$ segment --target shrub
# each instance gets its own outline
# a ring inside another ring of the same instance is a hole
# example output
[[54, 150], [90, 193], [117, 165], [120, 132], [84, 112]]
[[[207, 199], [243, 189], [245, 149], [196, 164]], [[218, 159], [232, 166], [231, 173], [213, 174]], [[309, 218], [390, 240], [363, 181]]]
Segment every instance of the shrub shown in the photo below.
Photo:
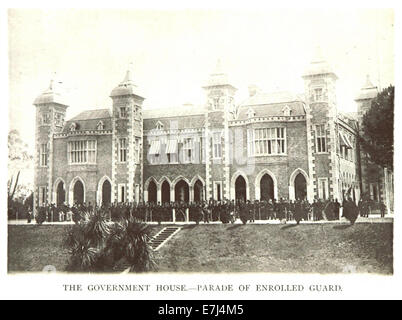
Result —
[[106, 218], [106, 211], [96, 210], [92, 214], [88, 213], [82, 214], [82, 219], [69, 229], [64, 240], [64, 245], [69, 251], [69, 260], [67, 270], [78, 272], [107, 272], [114, 271], [117, 267], [123, 261], [130, 266], [130, 272], [143, 272], [155, 270], [156, 266], [154, 260], [152, 249], [148, 243], [150, 233], [147, 225], [138, 222], [133, 218], [122, 218], [118, 221], [109, 225]]

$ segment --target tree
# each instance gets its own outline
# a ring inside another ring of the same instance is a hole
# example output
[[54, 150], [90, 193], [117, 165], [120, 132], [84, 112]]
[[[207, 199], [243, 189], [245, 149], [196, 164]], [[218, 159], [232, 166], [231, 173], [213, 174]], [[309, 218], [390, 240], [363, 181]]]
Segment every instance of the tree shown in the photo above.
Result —
[[389, 86], [377, 95], [377, 97], [372, 100], [370, 109], [367, 112], [363, 117], [362, 126], [362, 130], [363, 134], [360, 140], [363, 149], [368, 155], [371, 161], [374, 163], [392, 170], [393, 166], [394, 140], [394, 135], [393, 131], [394, 127], [394, 86]]
[[29, 169], [32, 165], [33, 156], [29, 152], [29, 148], [27, 144], [23, 142], [18, 131], [16, 130], [10, 130], [8, 137], [8, 169], [9, 173], [8, 188], [7, 187], [9, 201], [13, 199], [18, 187], [19, 180], [21, 171], [25, 169]]

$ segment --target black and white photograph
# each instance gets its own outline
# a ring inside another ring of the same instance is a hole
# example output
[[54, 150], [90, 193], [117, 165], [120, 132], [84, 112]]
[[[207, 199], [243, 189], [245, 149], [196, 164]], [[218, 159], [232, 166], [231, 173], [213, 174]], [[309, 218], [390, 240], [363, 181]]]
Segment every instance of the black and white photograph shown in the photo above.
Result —
[[[8, 276], [44, 274], [60, 275], [204, 275], [302, 275], [383, 276], [387, 279], [395, 274], [394, 255], [395, 180], [394, 170], [395, 11], [391, 8], [248, 8], [174, 8], [82, 9], [7, 9], [8, 87], [7, 174], [7, 271]], [[331, 286], [317, 290], [338, 290]]]

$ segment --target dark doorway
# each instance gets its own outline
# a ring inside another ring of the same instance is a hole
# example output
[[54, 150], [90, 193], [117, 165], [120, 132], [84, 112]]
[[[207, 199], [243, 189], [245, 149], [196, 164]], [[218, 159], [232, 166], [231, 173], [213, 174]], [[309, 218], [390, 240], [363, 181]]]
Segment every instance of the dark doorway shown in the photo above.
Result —
[[273, 180], [269, 174], [264, 174], [260, 181], [260, 197], [261, 201], [263, 200], [267, 201], [270, 199], [274, 200], [274, 184]]
[[111, 185], [109, 181], [107, 180], [105, 180], [102, 186], [102, 205], [109, 206], [111, 203]]
[[162, 203], [170, 202], [170, 186], [168, 182], [166, 181], [165, 180], [162, 184], [161, 193], [162, 191]]
[[247, 196], [246, 189], [246, 183], [245, 179], [241, 176], [240, 176], [236, 179], [235, 186], [235, 195], [236, 201], [239, 200], [247, 201], [246, 200]]
[[197, 180], [194, 185], [194, 200], [195, 202], [199, 202], [203, 200], [203, 185], [201, 181], [199, 180]]
[[84, 188], [82, 182], [79, 180], [75, 182], [73, 191], [74, 197], [74, 203], [81, 204], [85, 203], [84, 202]]
[[61, 181], [60, 181], [57, 186], [56, 193], [57, 191], [57, 197], [56, 201], [57, 207], [65, 202], [65, 192], [64, 183]]
[[295, 192], [295, 199], [302, 199], [300, 200], [306, 199], [307, 193], [307, 185], [306, 180], [303, 174], [301, 173], [299, 173], [296, 177], [294, 182]]
[[189, 200], [189, 187], [187, 183], [183, 180], [180, 180], [175, 186], [175, 201], [181, 202], [180, 201], [188, 202]]
[[157, 201], [157, 187], [155, 182], [153, 181], [151, 181], [148, 186], [148, 202], [151, 203], [156, 203]]

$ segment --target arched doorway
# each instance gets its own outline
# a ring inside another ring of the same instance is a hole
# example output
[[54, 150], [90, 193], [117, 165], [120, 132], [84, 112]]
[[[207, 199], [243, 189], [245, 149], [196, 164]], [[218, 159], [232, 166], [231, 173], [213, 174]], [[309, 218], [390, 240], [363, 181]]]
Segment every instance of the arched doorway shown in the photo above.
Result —
[[79, 180], [77, 180], [74, 185], [73, 192], [73, 198], [74, 204], [83, 204], [84, 202], [84, 187], [81, 181]]
[[307, 183], [305, 178], [303, 174], [301, 173], [299, 173], [295, 178], [294, 184], [295, 192], [295, 199], [302, 199], [300, 200], [306, 199], [307, 195]]
[[111, 185], [109, 181], [107, 180], [105, 180], [102, 186], [102, 205], [109, 206], [111, 203]]
[[199, 202], [203, 200], [204, 199], [203, 194], [203, 185], [201, 181], [199, 180], [197, 180], [194, 185], [194, 200], [195, 202]]
[[268, 174], [264, 174], [260, 181], [260, 200], [268, 201], [270, 199], [274, 200], [274, 183], [272, 177]]
[[65, 201], [65, 189], [63, 181], [60, 181], [57, 186], [56, 193], [56, 202], [57, 206], [62, 205]]
[[161, 188], [162, 204], [167, 203], [165, 202], [170, 202], [170, 187], [169, 182], [165, 180], [162, 184]]
[[181, 202], [180, 201], [188, 202], [189, 200], [189, 188], [188, 183], [183, 180], [181, 180], [177, 182], [175, 186], [175, 201]]
[[245, 179], [241, 176], [238, 176], [235, 182], [235, 197], [236, 201], [239, 200], [241, 200], [246, 201], [247, 199], [246, 183]]
[[157, 201], [157, 188], [156, 184], [153, 180], [149, 182], [148, 189], [148, 202], [151, 203], [156, 203]]

